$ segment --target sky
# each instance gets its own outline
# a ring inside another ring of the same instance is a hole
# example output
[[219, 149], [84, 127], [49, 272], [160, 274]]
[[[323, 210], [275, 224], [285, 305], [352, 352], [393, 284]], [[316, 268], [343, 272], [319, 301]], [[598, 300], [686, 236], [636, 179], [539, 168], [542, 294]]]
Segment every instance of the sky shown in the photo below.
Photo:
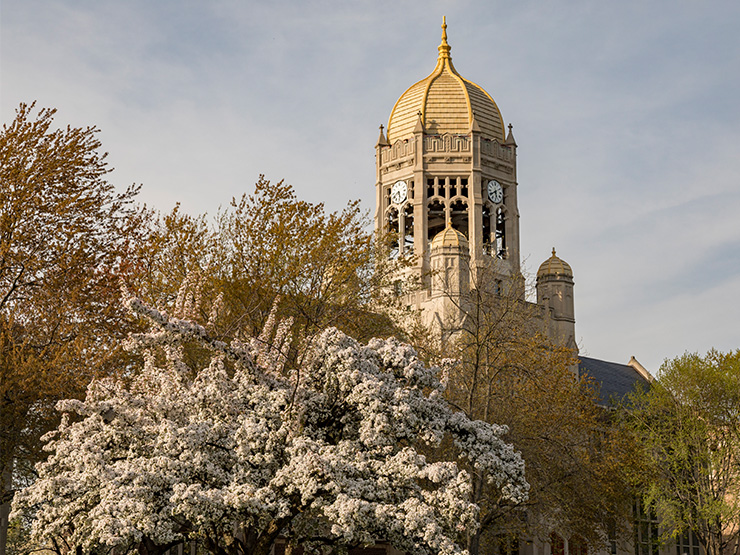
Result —
[[251, 188], [260, 175], [292, 184], [300, 198], [338, 210], [356, 198], [371, 215], [374, 208], [374, 146], [396, 100], [408, 86], [430, 74], [435, 65], [442, 17], [446, 16], [453, 61], [460, 74], [484, 87], [498, 104], [506, 124], [512, 123], [518, 146], [518, 188], [522, 253], [526, 270], [533, 274], [553, 249], [574, 268], [577, 336], [582, 355], [624, 363], [633, 355], [654, 375], [663, 361], [683, 353], [740, 348], [740, 3], [736, 1], [666, 1], [394, 0], [241, 0], [3, 0], [0, 10], [0, 117], [8, 124], [21, 101], [56, 108], [59, 125], [96, 126], [114, 171], [109, 179], [121, 189], [132, 183], [142, 183], [141, 202], [167, 213], [178, 201], [187, 213], [212, 215]]

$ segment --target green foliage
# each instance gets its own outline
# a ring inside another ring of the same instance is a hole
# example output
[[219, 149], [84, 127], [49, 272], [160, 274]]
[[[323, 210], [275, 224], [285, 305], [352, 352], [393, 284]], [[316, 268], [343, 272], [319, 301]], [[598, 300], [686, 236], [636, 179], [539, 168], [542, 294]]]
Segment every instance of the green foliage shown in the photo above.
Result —
[[30, 525], [21, 518], [10, 520], [8, 530], [6, 551], [7, 555], [24, 555], [34, 551], [34, 547], [30, 541]]
[[740, 350], [724, 354], [713, 349], [704, 356], [690, 352], [664, 363], [657, 380], [649, 389], [633, 396], [628, 414], [628, 421], [644, 448], [642, 454], [647, 463], [641, 482], [645, 492], [644, 502], [655, 510], [660, 518], [665, 538], [676, 538], [689, 529], [693, 531], [708, 553], [717, 555], [728, 548], [738, 547], [738, 527], [740, 520]]
[[148, 213], [146, 222], [147, 232], [141, 243], [138, 244], [133, 263], [137, 274], [128, 285], [136, 288], [141, 295], [164, 307], [170, 307], [176, 298], [178, 289], [191, 275], [201, 273], [208, 267], [213, 256], [214, 235], [205, 215], [195, 217], [181, 211], [179, 203], [169, 213], [162, 215], [152, 212]]
[[[226, 340], [260, 332], [273, 306], [277, 301], [280, 318], [293, 318], [295, 336], [303, 342], [328, 327], [333, 326], [362, 340], [376, 336], [393, 334], [394, 328], [389, 319], [374, 313], [371, 307], [388, 274], [382, 265], [374, 265], [376, 248], [373, 234], [367, 231], [368, 223], [357, 202], [350, 202], [342, 211], [327, 213], [322, 205], [298, 200], [292, 187], [282, 181], [274, 184], [260, 176], [252, 194], [244, 194], [219, 212], [211, 224], [204, 215], [195, 217], [182, 212], [178, 205], [167, 215], [151, 215], [148, 225], [149, 232], [136, 257], [137, 278], [130, 281], [130, 287], [140, 296], [158, 307], [209, 326], [215, 337]], [[217, 306], [218, 318], [213, 319], [210, 307]], [[183, 283], [190, 292], [177, 292]]]
[[310, 334], [329, 326], [336, 326], [362, 338], [368, 334], [356, 327], [358, 315], [367, 310], [376, 281], [372, 263], [374, 251], [373, 236], [367, 230], [368, 222], [357, 201], [351, 202], [341, 211], [327, 214], [322, 203], [314, 204], [298, 200], [292, 187], [282, 181], [274, 185], [260, 177], [253, 194], [232, 200], [230, 207], [218, 215], [214, 263], [225, 305], [234, 317], [247, 318], [253, 332], [261, 329], [275, 299], [280, 297], [283, 314], [294, 317], [305, 333]]

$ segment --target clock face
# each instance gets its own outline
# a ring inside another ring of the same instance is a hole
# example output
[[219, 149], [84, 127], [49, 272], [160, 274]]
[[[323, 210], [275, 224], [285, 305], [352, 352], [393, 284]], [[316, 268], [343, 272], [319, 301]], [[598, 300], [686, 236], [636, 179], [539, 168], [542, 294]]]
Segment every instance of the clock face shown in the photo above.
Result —
[[401, 180], [396, 182], [392, 187], [391, 192], [391, 199], [394, 204], [401, 204], [406, 200], [407, 196], [407, 186], [406, 182]]
[[494, 180], [489, 180], [487, 187], [488, 197], [490, 201], [496, 204], [500, 204], [503, 200], [503, 187], [498, 181]]

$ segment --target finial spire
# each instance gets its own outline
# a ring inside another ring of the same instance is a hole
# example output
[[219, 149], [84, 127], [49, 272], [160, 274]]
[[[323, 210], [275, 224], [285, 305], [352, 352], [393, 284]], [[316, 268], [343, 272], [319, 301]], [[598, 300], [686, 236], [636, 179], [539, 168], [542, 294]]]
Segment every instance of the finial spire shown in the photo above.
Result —
[[450, 58], [450, 52], [451, 48], [447, 41], [447, 31], [446, 16], [443, 16], [442, 31], [441, 45], [438, 48], [440, 58]]
[[516, 142], [513, 135], [513, 125], [510, 123], [508, 126], [508, 134], [505, 140], [504, 144], [516, 147]]
[[556, 255], [556, 251], [555, 247], [553, 247], [552, 252], [552, 256], [555, 257]]
[[424, 133], [423, 114], [420, 109], [417, 113], [417, 117], [416, 124], [413, 130], [413, 133]]
[[376, 147], [388, 146], [390, 144], [389, 143], [384, 133], [384, 127], [382, 124], [379, 126], [380, 132], [378, 142], [377, 141]]

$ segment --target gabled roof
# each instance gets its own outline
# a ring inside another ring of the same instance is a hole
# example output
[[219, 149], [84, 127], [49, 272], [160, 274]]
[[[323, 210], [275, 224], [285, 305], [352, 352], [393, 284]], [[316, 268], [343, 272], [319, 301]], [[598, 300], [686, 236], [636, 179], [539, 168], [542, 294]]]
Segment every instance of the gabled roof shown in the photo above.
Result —
[[632, 357], [628, 364], [610, 362], [588, 357], [580, 356], [579, 371], [580, 376], [587, 375], [594, 379], [598, 388], [599, 401], [604, 405], [611, 405], [621, 400], [639, 386], [645, 387], [649, 385], [653, 377]]

